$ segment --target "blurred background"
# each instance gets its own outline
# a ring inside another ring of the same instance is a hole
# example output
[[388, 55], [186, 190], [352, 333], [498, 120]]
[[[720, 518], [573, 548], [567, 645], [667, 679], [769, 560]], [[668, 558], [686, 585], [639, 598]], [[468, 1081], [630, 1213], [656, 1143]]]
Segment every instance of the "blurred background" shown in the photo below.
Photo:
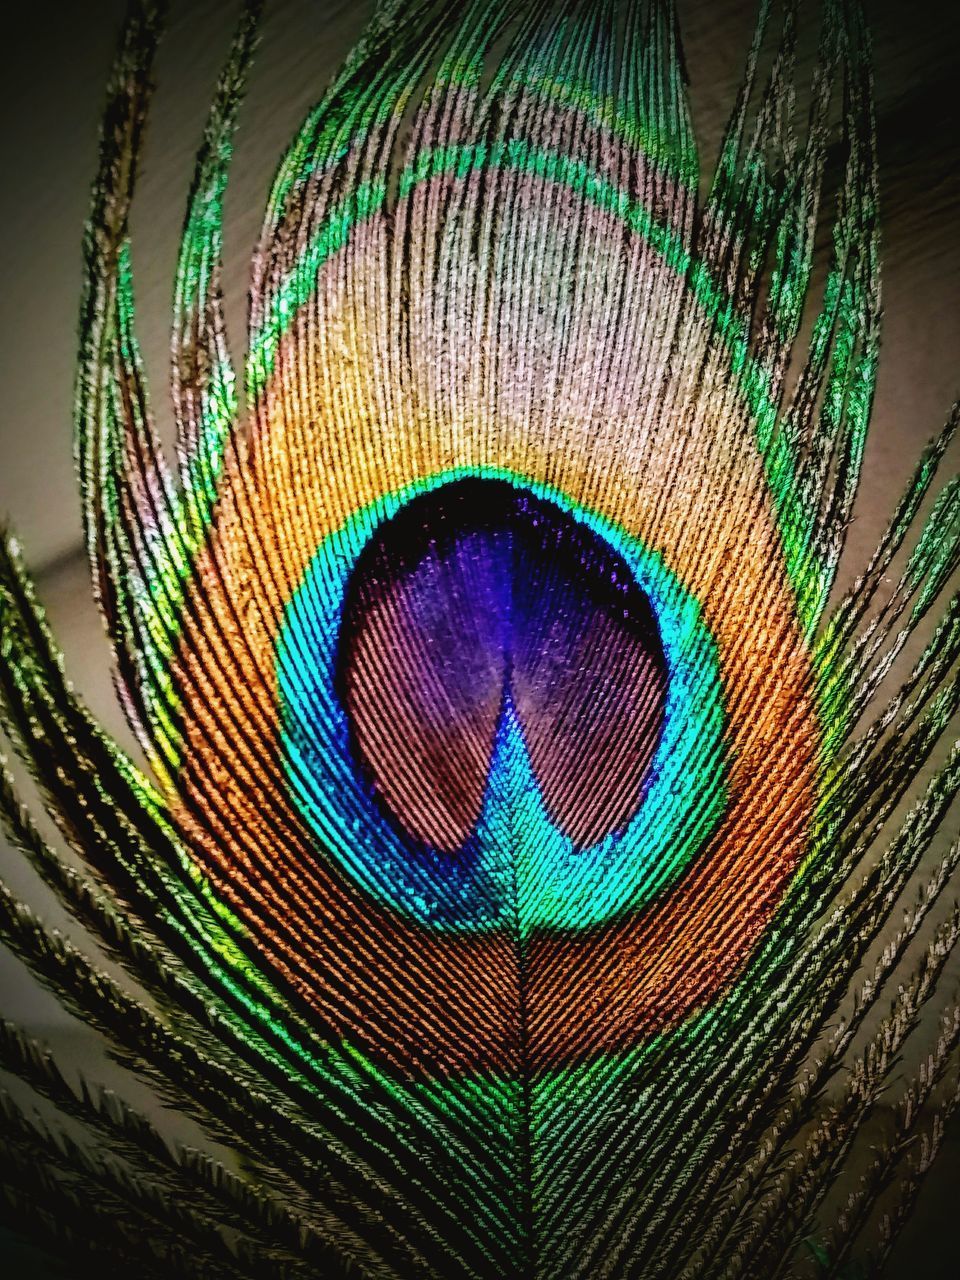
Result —
[[[109, 653], [91, 602], [87, 572], [80, 550], [80, 512], [72, 460], [71, 405], [81, 273], [81, 235], [95, 163], [99, 115], [112, 51], [125, 8], [120, 0], [35, 1], [6, 10], [0, 60], [0, 511], [18, 532], [74, 682], [94, 711], [132, 749], [111, 688]], [[960, 388], [960, 100], [960, 6], [940, 0], [866, 0], [874, 39], [881, 175], [885, 327], [875, 415], [846, 563], [848, 580], [873, 548], [926, 440], [939, 428]], [[228, 46], [237, 8], [224, 0], [175, 0], [157, 71], [158, 84], [133, 222], [134, 262], [140, 335], [160, 423], [169, 425], [165, 389], [172, 282], [180, 228], [196, 147], [217, 73]], [[271, 0], [251, 87], [242, 115], [227, 203], [226, 285], [233, 352], [242, 352], [247, 267], [273, 171], [289, 138], [357, 36], [372, 7], [371, 0]], [[755, 12], [754, 0], [678, 0], [694, 118], [708, 173], [741, 75]], [[955, 1125], [894, 1260], [893, 1277], [956, 1278], [960, 1266], [950, 1249], [960, 1193], [960, 1133]], [[91, 1034], [63, 1014], [11, 957], [0, 953], [0, 1011], [61, 1046], [93, 1078], [120, 1079]], [[2, 849], [4, 878], [47, 919], [71, 930], [42, 888], [8, 851]], [[0, 1239], [0, 1269], [9, 1275], [68, 1276], [7, 1236]]]

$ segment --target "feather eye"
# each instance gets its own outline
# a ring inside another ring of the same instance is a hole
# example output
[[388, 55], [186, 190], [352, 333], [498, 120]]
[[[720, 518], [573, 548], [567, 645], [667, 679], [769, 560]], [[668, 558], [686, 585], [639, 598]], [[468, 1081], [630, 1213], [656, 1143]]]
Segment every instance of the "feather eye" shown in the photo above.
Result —
[[[535, 1057], [561, 1061], [587, 1046], [619, 1049], [692, 1013], [731, 979], [768, 923], [805, 848], [814, 803], [817, 730], [811, 665], [750, 394], [761, 375], [727, 304], [730, 337], [710, 342], [723, 297], [692, 259], [692, 159], [675, 65], [668, 78], [676, 136], [663, 159], [644, 148], [642, 103], [615, 96], [613, 14], [529, 19], [487, 93], [445, 61], [415, 117], [394, 193], [369, 181], [370, 164], [388, 151], [406, 95], [336, 161], [323, 133], [284, 175], [286, 209], [262, 247], [271, 297], [251, 335], [252, 426], [225, 478], [174, 676], [186, 755], [176, 791], [201, 818], [189, 828], [206, 874], [248, 907], [250, 932], [318, 1005], [331, 942], [316, 931], [318, 912], [336, 912], [348, 934], [385, 929], [399, 950], [398, 977], [416, 951], [426, 981], [409, 1003], [437, 1002], [446, 1014], [421, 1066], [449, 1063], [467, 1050], [454, 1027], [477, 1023], [480, 1060], [514, 1034], [517, 986], [491, 1001], [486, 989], [520, 929]], [[382, 974], [359, 1006], [356, 1032], [366, 1040], [373, 1007], [389, 1022], [396, 994]], [[497, 6], [479, 6], [489, 25], [461, 27], [478, 64], [506, 21]], [[596, 593], [618, 588], [636, 596], [607, 637]], [[656, 631], [655, 652], [620, 637], [641, 610]], [[211, 680], [223, 699], [217, 719], [238, 729], [209, 741]], [[412, 537], [428, 544], [418, 564], [391, 570]], [[238, 592], [251, 593], [241, 634], [230, 627]], [[532, 535], [553, 540], [531, 561], [522, 548]], [[660, 705], [651, 722], [635, 705], [650, 695]], [[662, 690], [648, 693], [651, 661], [660, 664]], [[646, 204], [631, 194], [648, 184], [662, 195]], [[217, 631], [241, 642], [208, 647]], [[410, 617], [440, 613], [421, 631]], [[731, 885], [741, 902], [731, 929]], [[390, 579], [405, 573], [402, 601]]]
[[[178, 266], [173, 345], [178, 467], [168, 466], [152, 422], [135, 336], [127, 217], [160, 15], [151, 3], [133, 9], [112, 81], [90, 235], [78, 398], [78, 444], [88, 546], [125, 708], [151, 763], [150, 782], [95, 727], [68, 691], [14, 555], [3, 558], [4, 728], [38, 773], [61, 825], [113, 896], [73, 880], [7, 794], [3, 805], [18, 842], [90, 929], [159, 1001], [155, 1015], [0, 898], [2, 934], [74, 1008], [85, 1004], [154, 1080], [174, 1074], [214, 1132], [231, 1134], [267, 1172], [249, 1196], [257, 1245], [243, 1274], [271, 1274], [260, 1236], [324, 1265], [339, 1252], [369, 1274], [459, 1276], [737, 1276], [778, 1274], [833, 1172], [819, 1133], [791, 1217], [774, 1231], [766, 1175], [805, 1117], [789, 1085], [917, 867], [960, 783], [952, 756], [863, 881], [850, 881], [956, 713], [960, 628], [948, 609], [908, 680], [867, 731], [854, 730], [910, 633], [946, 585], [960, 558], [957, 485], [944, 487], [898, 582], [889, 576], [957, 425], [930, 446], [883, 542], [856, 589], [828, 609], [858, 478], [875, 379], [879, 314], [873, 119], [860, 8], [826, 5], [806, 135], [792, 130], [797, 12], [787, 2], [778, 40], [765, 3], [712, 183], [702, 197], [673, 3], [385, 3], [279, 166], [253, 266], [247, 359], [241, 377], [227, 352], [220, 280], [221, 216], [234, 124], [260, 8], [246, 4], [200, 149]], [[835, 1071], [901, 953], [892, 948], [849, 1025], [813, 1069], [807, 1098]], [[799, 342], [818, 226], [829, 220], [834, 248], [809, 341]], [[835, 210], [820, 208], [836, 98], [846, 168]], [[918, 1006], [954, 939], [940, 940], [904, 1006]], [[954, 849], [905, 933], [905, 947], [955, 869]], [[220, 1256], [203, 1222], [184, 1217], [205, 1247]], [[855, 1098], [843, 1116], [855, 1133], [866, 1104]], [[11, 1110], [17, 1143], [41, 1143]], [[945, 1030], [937, 1061], [941, 1073], [957, 1038]], [[908, 1013], [882, 1033], [899, 1045]], [[816, 923], [846, 884], [828, 925]]]

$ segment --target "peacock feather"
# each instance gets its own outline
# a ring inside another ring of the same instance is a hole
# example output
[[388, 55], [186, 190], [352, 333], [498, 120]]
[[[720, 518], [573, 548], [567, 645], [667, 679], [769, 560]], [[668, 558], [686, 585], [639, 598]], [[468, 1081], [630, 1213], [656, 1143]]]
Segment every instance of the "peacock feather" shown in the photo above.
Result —
[[[957, 597], [942, 604], [960, 555], [960, 486], [935, 480], [959, 416], [928, 446], [875, 554], [850, 591], [835, 587], [871, 416], [879, 333], [876, 161], [867, 38], [856, 2], [824, 4], [807, 120], [796, 120], [798, 6], [762, 4], [738, 99], [710, 181], [701, 180], [672, 0], [386, 0], [278, 167], [252, 266], [246, 359], [239, 369], [227, 350], [221, 286], [222, 210], [235, 123], [261, 6], [247, 3], [209, 115], [188, 204], [176, 278], [172, 353], [175, 456], [158, 439], [136, 340], [128, 224], [162, 7], [147, 0], [131, 8], [110, 87], [86, 250], [75, 430], [87, 549], [124, 708], [146, 760], [137, 763], [100, 729], [72, 692], [11, 537], [0, 564], [2, 726], [81, 866], [41, 833], [5, 776], [2, 808], [13, 840], [123, 975], [116, 977], [2, 890], [0, 936], [68, 1008], [105, 1034], [121, 1060], [234, 1154], [234, 1165], [168, 1142], [125, 1102], [72, 1082], [45, 1048], [4, 1022], [0, 1062], [58, 1109], [51, 1122], [4, 1098], [5, 1214], [72, 1255], [149, 1276], [649, 1277], [771, 1278], [801, 1267], [806, 1236], [822, 1274], [839, 1277], [858, 1241], [882, 1268], [952, 1111], [960, 1013], [949, 1005], [919, 1074], [897, 1085], [898, 1128], [857, 1183], [844, 1170], [960, 932], [960, 915], [943, 911], [960, 846], [923, 861], [960, 787], [959, 749], [946, 749], [960, 694]], [[826, 229], [832, 250], [823, 289], [813, 287], [816, 240]], [[891, 1184], [899, 1190], [878, 1228], [873, 1206]], [[823, 176], [839, 154], [841, 181], [831, 193]]]

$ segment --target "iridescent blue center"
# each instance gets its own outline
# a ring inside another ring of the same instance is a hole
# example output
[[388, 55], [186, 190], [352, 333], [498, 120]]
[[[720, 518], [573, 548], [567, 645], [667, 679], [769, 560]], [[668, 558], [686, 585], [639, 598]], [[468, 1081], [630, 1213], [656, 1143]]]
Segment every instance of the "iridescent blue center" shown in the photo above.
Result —
[[512, 724], [525, 750], [539, 792], [552, 822], [582, 848], [625, 826], [641, 802], [643, 782], [662, 729], [667, 677], [659, 630], [649, 601], [613, 547], [555, 505], [504, 482], [467, 479], [422, 494], [376, 531], [357, 560], [345, 597], [337, 665], [340, 697], [349, 714], [355, 753], [385, 807], [414, 841], [450, 852], [468, 847], [497, 774], [491, 763], [499, 738]]
[[715, 649], [695, 603], [655, 555], [561, 495], [502, 474], [461, 475], [435, 477], [360, 514], [323, 543], [288, 607], [278, 646], [282, 741], [293, 791], [320, 847], [366, 892], [428, 926], [459, 931], [499, 927], [586, 927], [641, 904], [681, 873], [723, 807], [722, 770], [718, 769], [723, 719]]

